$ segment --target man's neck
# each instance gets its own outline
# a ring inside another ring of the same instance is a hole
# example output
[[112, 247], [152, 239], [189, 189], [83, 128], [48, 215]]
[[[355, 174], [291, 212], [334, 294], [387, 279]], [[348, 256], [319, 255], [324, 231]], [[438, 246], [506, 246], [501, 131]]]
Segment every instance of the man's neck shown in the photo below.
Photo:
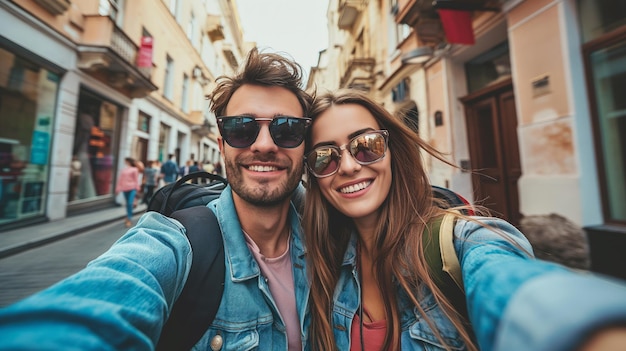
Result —
[[277, 257], [284, 253], [287, 248], [290, 229], [288, 221], [289, 199], [284, 204], [270, 207], [259, 207], [246, 202], [241, 199], [235, 199], [235, 205], [241, 227], [255, 243], [263, 256], [270, 258]]

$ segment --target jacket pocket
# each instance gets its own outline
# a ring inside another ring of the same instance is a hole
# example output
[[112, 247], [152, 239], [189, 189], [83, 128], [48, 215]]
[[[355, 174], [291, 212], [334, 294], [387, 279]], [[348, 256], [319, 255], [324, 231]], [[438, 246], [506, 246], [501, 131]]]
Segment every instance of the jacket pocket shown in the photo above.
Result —
[[253, 350], [259, 347], [259, 334], [256, 328], [244, 329], [239, 329], [221, 330], [210, 328], [199, 343], [194, 346], [193, 350], [212, 350], [229, 351], [240, 350], [242, 351]]
[[[439, 306], [435, 302], [431, 294], [426, 302], [421, 304], [424, 309], [425, 316], [421, 314], [417, 308], [413, 308], [413, 319], [409, 325], [407, 330], [403, 331], [403, 350], [444, 350], [446, 349], [427, 321], [427, 319], [433, 324], [447, 345], [454, 350], [464, 350], [465, 346], [458, 332], [453, 325], [445, 315]], [[413, 348], [408, 347], [407, 343], [417, 346]], [[405, 332], [407, 335], [409, 339], [405, 339]], [[422, 348], [416, 345], [422, 344]]]

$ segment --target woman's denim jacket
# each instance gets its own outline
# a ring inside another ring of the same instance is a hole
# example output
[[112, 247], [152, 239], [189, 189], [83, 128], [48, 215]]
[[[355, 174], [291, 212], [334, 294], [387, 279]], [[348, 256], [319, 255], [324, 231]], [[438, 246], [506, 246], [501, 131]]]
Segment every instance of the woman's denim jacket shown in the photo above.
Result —
[[[105, 253], [91, 262], [85, 269], [47, 289], [0, 311], [0, 350], [153, 350], [171, 307], [184, 286], [191, 264], [192, 253], [181, 223], [154, 212], [142, 215], [136, 227], [132, 228]], [[287, 350], [287, 339], [284, 324], [277, 310], [267, 284], [247, 246], [234, 207], [229, 186], [219, 198], [209, 205], [217, 215], [224, 239], [226, 268], [224, 292], [219, 310], [211, 327], [194, 349], [199, 350], [211, 350], [209, 344], [217, 333], [223, 338], [220, 350]], [[304, 319], [309, 290], [306, 276], [300, 225], [296, 210], [292, 205], [289, 211], [289, 221], [292, 231], [290, 246], [297, 306], [301, 324], [302, 342], [306, 342], [308, 322]]]
[[[533, 259], [531, 247], [526, 238], [513, 226], [501, 220], [490, 218], [481, 218], [483, 222], [499, 229], [504, 234], [515, 241], [519, 247], [512, 244], [500, 235], [473, 222], [458, 220], [455, 226], [455, 249], [460, 261], [471, 321], [481, 350], [523, 351], [527, 350], [542, 351], [571, 350], [588, 329], [611, 320], [624, 321], [626, 317], [626, 291], [624, 286], [611, 281], [594, 278], [587, 274], [574, 274], [562, 266]], [[436, 303], [432, 294], [427, 288], [423, 288], [420, 304], [427, 316], [421, 315], [402, 290], [398, 287], [398, 300], [402, 328], [401, 350], [445, 350], [424, 318], [430, 319], [446, 342], [456, 350], [465, 350], [464, 345], [458, 333]], [[349, 350], [351, 325], [360, 303], [359, 282], [356, 266], [356, 236], [353, 232], [344, 260], [334, 298], [333, 323], [338, 350]], [[569, 286], [564, 295], [563, 286]]]

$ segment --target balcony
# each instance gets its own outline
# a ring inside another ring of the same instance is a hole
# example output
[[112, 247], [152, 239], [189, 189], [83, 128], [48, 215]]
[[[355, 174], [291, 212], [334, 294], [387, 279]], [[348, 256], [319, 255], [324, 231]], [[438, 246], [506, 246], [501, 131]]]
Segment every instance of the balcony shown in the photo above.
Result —
[[205, 30], [211, 42], [214, 42], [225, 39], [224, 28], [221, 22], [221, 17], [217, 15], [213, 15], [209, 14], [206, 19], [205, 26]]
[[349, 61], [348, 66], [345, 73], [341, 79], [340, 84], [340, 88], [347, 88], [356, 89], [369, 92], [374, 83], [374, 75], [375, 59], [371, 58], [354, 58]]
[[396, 23], [402, 24], [406, 24], [412, 27], [416, 25], [419, 18], [424, 17], [426, 13], [429, 17], [436, 16], [435, 12], [432, 6], [432, 0], [399, 0], [395, 18]]
[[85, 16], [83, 42], [78, 46], [78, 67], [127, 96], [133, 98], [139, 98], [144, 97], [153, 91], [157, 90], [157, 86], [152, 83], [150, 78], [153, 67], [141, 68], [136, 66], [138, 47], [122, 30], [118, 28], [108, 16], [91, 15]]
[[339, 13], [338, 25], [339, 29], [344, 30], [350, 30], [353, 26], [361, 12], [364, 10], [367, 4], [367, 1], [361, 0], [339, 0], [338, 15]]

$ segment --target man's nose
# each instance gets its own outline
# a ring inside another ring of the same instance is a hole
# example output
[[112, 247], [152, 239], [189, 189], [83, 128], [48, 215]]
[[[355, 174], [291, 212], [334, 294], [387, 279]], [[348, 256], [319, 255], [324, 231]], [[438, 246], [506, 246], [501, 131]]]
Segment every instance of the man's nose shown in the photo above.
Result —
[[278, 148], [274, 142], [271, 136], [268, 123], [261, 123], [259, 133], [255, 141], [251, 146], [251, 151], [268, 152], [275, 152]]

